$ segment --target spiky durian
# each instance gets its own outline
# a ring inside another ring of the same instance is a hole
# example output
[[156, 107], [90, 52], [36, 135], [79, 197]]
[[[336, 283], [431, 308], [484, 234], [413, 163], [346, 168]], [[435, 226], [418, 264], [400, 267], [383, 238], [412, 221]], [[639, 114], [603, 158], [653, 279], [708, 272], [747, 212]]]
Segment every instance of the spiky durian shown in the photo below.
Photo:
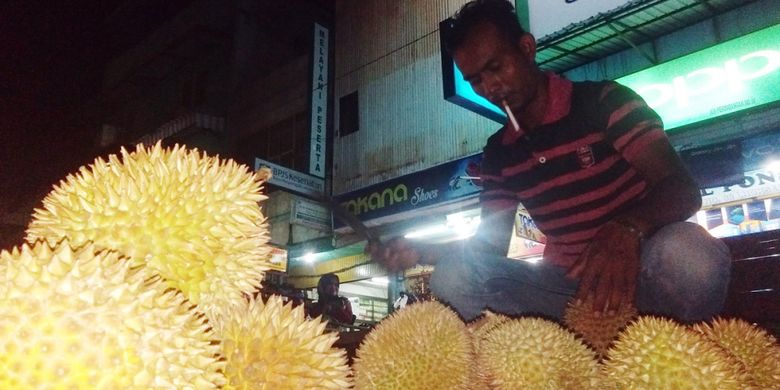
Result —
[[709, 323], [701, 323], [693, 325], [693, 329], [701, 333], [737, 358], [742, 364], [756, 387], [760, 389], [780, 389], [780, 346], [777, 339], [764, 330], [757, 326], [740, 319], [726, 319], [718, 318]]
[[602, 380], [595, 354], [572, 334], [556, 323], [544, 319], [527, 317], [514, 319], [503, 323], [487, 333], [480, 343], [477, 353], [479, 366], [483, 369], [489, 385], [493, 389], [600, 389]]
[[510, 320], [511, 318], [505, 315], [499, 313], [495, 313], [487, 310], [482, 313], [481, 316], [467, 324], [467, 328], [472, 335], [478, 340], [499, 325]]
[[403, 390], [426, 389], [445, 389], [449, 390], [468, 389], [471, 373], [470, 367], [473, 356], [469, 336], [465, 325], [453, 311], [435, 300], [410, 305], [392, 314], [377, 325], [366, 337], [358, 349], [354, 365], [356, 389], [392, 389]]
[[642, 315], [622, 332], [613, 346], [608, 352], [604, 365], [609, 382], [619, 389], [717, 389], [721, 390], [750, 388], [747, 378], [740, 370], [740, 364], [727, 353], [702, 335], [668, 319]]
[[[500, 325], [510, 320], [510, 317], [499, 313], [494, 313], [486, 309], [481, 316], [467, 324], [467, 328], [472, 338], [472, 345], [475, 352], [479, 351], [481, 341], [485, 338], [488, 333]], [[475, 359], [472, 369], [472, 381], [471, 390], [486, 390], [490, 389], [488, 384], [489, 378], [485, 375], [485, 371], [479, 365], [479, 361]]]
[[146, 268], [135, 266], [115, 252], [97, 251], [90, 245], [73, 250], [66, 240], [53, 248], [42, 242], [0, 253], [0, 389], [66, 388], [71, 389], [87, 389], [216, 388], [224, 383], [218, 345], [203, 315], [195, 311], [180, 292], [165, 285], [157, 275], [151, 276]]
[[97, 157], [92, 165], [81, 167], [78, 173], [69, 175], [43, 201], [44, 209], [36, 209], [27, 232], [27, 241], [46, 239], [51, 243], [67, 237], [74, 246], [93, 241], [97, 247], [117, 250], [131, 258], [135, 264], [147, 264], [159, 273], [170, 285], [179, 289], [204, 310], [209, 308], [205, 301], [242, 299], [242, 292], [253, 292], [259, 284], [267, 264], [268, 252], [265, 220], [258, 203], [267, 197], [260, 194], [261, 183], [245, 166], [182, 147], [164, 148], [159, 143], [150, 149], [139, 144], [133, 153], [122, 148], [120, 156], [110, 155], [107, 161]]
[[599, 357], [603, 358], [609, 348], [615, 340], [622, 329], [632, 320], [636, 318], [638, 314], [636, 308], [632, 305], [626, 304], [621, 306], [613, 312], [599, 313], [593, 310], [593, 298], [582, 301], [576, 300], [569, 302], [563, 316], [564, 324], [569, 330], [582, 337], [583, 341], [594, 349]]
[[223, 355], [226, 359], [225, 375], [228, 382], [226, 389], [342, 389], [351, 387], [350, 372], [344, 351], [333, 346], [339, 336], [335, 333], [324, 333], [326, 323], [320, 319], [306, 320], [302, 305], [295, 308], [290, 304], [285, 305], [280, 296], [271, 296], [264, 304], [260, 299], [231, 304], [218, 310], [225, 311], [218, 316], [221, 320], [215, 324], [215, 330], [222, 341]]

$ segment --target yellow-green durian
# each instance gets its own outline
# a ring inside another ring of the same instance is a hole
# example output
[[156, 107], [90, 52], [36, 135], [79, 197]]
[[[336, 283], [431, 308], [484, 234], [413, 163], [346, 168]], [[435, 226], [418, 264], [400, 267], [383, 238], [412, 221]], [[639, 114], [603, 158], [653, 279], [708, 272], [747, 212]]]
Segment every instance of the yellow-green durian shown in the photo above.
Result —
[[701, 323], [693, 325], [693, 329], [701, 333], [737, 358], [741, 362], [757, 388], [762, 389], [780, 389], [780, 346], [776, 338], [763, 329], [742, 319], [728, 319], [718, 318], [709, 323]]
[[576, 300], [568, 303], [567, 307], [564, 313], [564, 324], [569, 330], [582, 337], [583, 341], [594, 349], [599, 357], [604, 357], [607, 351], [617, 337], [621, 330], [625, 328], [628, 323], [637, 317], [638, 314], [636, 308], [632, 305], [627, 304], [621, 305], [616, 311], [604, 313], [599, 313], [593, 310], [593, 298], [582, 301]]
[[478, 363], [484, 374], [491, 389], [601, 389], [602, 377], [594, 352], [585, 345], [571, 333], [556, 323], [544, 319], [527, 317], [514, 319], [501, 324], [486, 334], [479, 344]]
[[356, 389], [405, 390], [449, 390], [470, 389], [471, 368], [473, 357], [470, 339], [465, 323], [450, 309], [435, 300], [410, 305], [394, 313], [382, 321], [367, 335], [358, 349], [354, 365]]
[[74, 249], [65, 241], [52, 248], [42, 241], [31, 247], [27, 245], [0, 253], [0, 389], [149, 389], [178, 388], [204, 389], [217, 388], [226, 382], [222, 373], [224, 365], [219, 356], [219, 346], [203, 315], [193, 310], [193, 306], [180, 292], [165, 285], [158, 276], [150, 274], [144, 267], [132, 266], [128, 260], [115, 252], [97, 251], [90, 245]]
[[[479, 351], [481, 342], [488, 333], [500, 325], [510, 320], [508, 316], [486, 310], [481, 316], [467, 324], [467, 328], [472, 338], [472, 345], [475, 352]], [[472, 369], [472, 381], [471, 390], [489, 390], [488, 379], [484, 371], [479, 365], [479, 361], [475, 359]]]
[[160, 274], [170, 285], [183, 291], [189, 299], [206, 311], [215, 300], [239, 300], [243, 293], [254, 291], [259, 284], [268, 261], [267, 228], [258, 202], [267, 198], [260, 193], [262, 182], [243, 165], [183, 147], [163, 148], [159, 143], [153, 147], [137, 146], [133, 153], [122, 148], [121, 155], [110, 155], [107, 160], [99, 158], [62, 181], [44, 200], [42, 209], [36, 209], [27, 232], [28, 242], [44, 238], [51, 243], [67, 237], [74, 246], [93, 241], [97, 247], [116, 250], [130, 257], [135, 264], [146, 264]]
[[467, 328], [472, 335], [477, 339], [479, 339], [498, 326], [512, 319], [504, 314], [496, 313], [486, 310], [478, 317], [467, 324]]
[[611, 385], [618, 389], [749, 389], [750, 385], [746, 376], [741, 370], [740, 363], [722, 349], [702, 335], [670, 319], [648, 316], [641, 316], [624, 330], [608, 353], [604, 365], [606, 374]]
[[285, 304], [279, 296], [272, 295], [266, 302], [253, 299], [242, 302], [235, 302], [220, 309], [219, 321], [215, 324], [215, 331], [222, 341], [222, 353], [226, 360], [225, 375], [229, 384], [224, 389], [271, 389], [275, 390], [298, 389], [346, 389], [351, 387], [351, 379], [345, 351], [333, 346], [339, 336], [335, 333], [324, 333], [326, 323], [319, 318], [306, 320], [302, 305], [294, 308], [290, 303]]

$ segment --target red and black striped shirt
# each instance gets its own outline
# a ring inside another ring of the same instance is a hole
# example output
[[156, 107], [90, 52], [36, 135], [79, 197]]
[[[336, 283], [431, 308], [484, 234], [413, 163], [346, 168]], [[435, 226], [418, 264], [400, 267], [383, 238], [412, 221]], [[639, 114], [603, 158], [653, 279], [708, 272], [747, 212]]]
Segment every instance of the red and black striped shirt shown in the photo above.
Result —
[[519, 201], [526, 208], [537, 226], [548, 237], [544, 254], [545, 260], [561, 266], [570, 266], [584, 250], [590, 240], [605, 223], [623, 212], [645, 196], [648, 189], [647, 183], [630, 163], [640, 151], [652, 142], [665, 137], [660, 117], [631, 89], [610, 81], [598, 82], [573, 82], [548, 72], [549, 83], [548, 106], [541, 125], [528, 133], [505, 126], [490, 137], [484, 150], [481, 172], [483, 190], [480, 196], [483, 219], [492, 212], [516, 208]]

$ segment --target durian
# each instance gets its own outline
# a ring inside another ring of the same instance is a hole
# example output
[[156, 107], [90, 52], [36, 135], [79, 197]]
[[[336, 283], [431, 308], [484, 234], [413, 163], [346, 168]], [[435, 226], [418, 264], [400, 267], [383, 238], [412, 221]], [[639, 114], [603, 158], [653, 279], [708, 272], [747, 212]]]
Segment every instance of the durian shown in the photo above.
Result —
[[558, 324], [544, 319], [527, 317], [514, 319], [503, 323], [488, 332], [479, 344], [478, 363], [484, 374], [491, 389], [602, 389], [602, 376], [594, 352], [576, 338], [574, 334], [566, 330]]
[[649, 316], [642, 316], [624, 330], [608, 353], [604, 365], [609, 382], [618, 389], [717, 389], [722, 390], [750, 388], [746, 375], [741, 370], [739, 362], [701, 334], [669, 319]]
[[367, 335], [358, 349], [354, 365], [356, 389], [431, 390], [439, 389], [448, 390], [469, 389], [473, 356], [468, 332], [464, 323], [451, 309], [436, 301], [428, 301], [410, 305], [394, 313], [382, 321]]
[[737, 358], [742, 364], [756, 387], [760, 389], [780, 389], [780, 346], [777, 339], [764, 330], [757, 326], [740, 319], [726, 319], [718, 318], [709, 323], [701, 323], [693, 325], [693, 329], [701, 333]]
[[226, 382], [221, 371], [224, 365], [219, 356], [219, 347], [203, 315], [195, 311], [180, 292], [165, 285], [157, 275], [151, 276], [145, 268], [135, 266], [115, 252], [97, 251], [90, 245], [74, 249], [65, 241], [52, 248], [42, 241], [31, 247], [25, 245], [0, 253], [0, 389], [33, 389], [46, 388], [89, 389], [216, 388]]
[[170, 285], [183, 291], [190, 300], [206, 311], [220, 300], [241, 300], [244, 294], [256, 290], [268, 265], [267, 228], [258, 202], [267, 198], [260, 193], [261, 183], [245, 166], [182, 147], [164, 148], [158, 143], [153, 147], [137, 146], [133, 153], [122, 148], [121, 156], [110, 155], [107, 161], [99, 158], [62, 181], [43, 201], [44, 209], [36, 209], [27, 232], [27, 242], [45, 238], [50, 244], [66, 237], [76, 246], [93, 241], [97, 247], [116, 250], [130, 257], [135, 264], [146, 264], [160, 274]]
[[319, 318], [306, 320], [302, 305], [294, 308], [290, 303], [285, 304], [279, 296], [272, 295], [266, 302], [253, 299], [239, 303], [234, 303], [219, 309], [229, 312], [218, 316], [222, 321], [215, 324], [215, 330], [222, 340], [223, 355], [226, 359], [225, 375], [229, 384], [224, 389], [345, 389], [351, 386], [350, 370], [347, 364], [345, 351], [334, 347], [339, 335], [335, 333], [324, 333], [326, 323]]
[[472, 321], [467, 324], [467, 328], [469, 331], [477, 340], [483, 337], [490, 331], [494, 329], [498, 326], [512, 319], [505, 315], [487, 310], [482, 313], [481, 316]]
[[615, 340], [620, 332], [629, 322], [637, 317], [638, 313], [634, 306], [627, 304], [621, 305], [618, 309], [611, 313], [598, 313], [593, 310], [593, 298], [582, 301], [576, 300], [569, 302], [563, 316], [564, 324], [569, 330], [582, 337], [583, 341], [595, 350], [599, 358], [603, 358], [609, 348]]
[[[486, 310], [481, 316], [467, 324], [467, 328], [472, 338], [472, 345], [475, 352], [480, 350], [480, 343], [485, 338], [488, 333], [500, 325], [510, 320], [508, 316]], [[489, 390], [488, 379], [484, 371], [479, 365], [479, 361], [475, 359], [472, 369], [472, 381], [471, 390]]]

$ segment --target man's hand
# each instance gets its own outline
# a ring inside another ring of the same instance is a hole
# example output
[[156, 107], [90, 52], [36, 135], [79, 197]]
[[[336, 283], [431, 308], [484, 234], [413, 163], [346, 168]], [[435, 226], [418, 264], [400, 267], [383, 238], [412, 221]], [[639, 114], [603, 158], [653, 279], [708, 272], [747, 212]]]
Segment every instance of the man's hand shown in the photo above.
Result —
[[609, 222], [602, 227], [593, 239], [586, 250], [569, 270], [566, 276], [572, 278], [581, 278], [576, 298], [584, 301], [592, 294], [594, 305], [593, 310], [599, 312], [613, 311], [625, 304], [633, 304], [640, 265], [640, 237], [630, 229], [618, 222]]
[[395, 272], [404, 270], [413, 267], [420, 261], [421, 255], [419, 251], [413, 247], [409, 241], [402, 237], [396, 237], [384, 243], [374, 242], [369, 242], [365, 247], [364, 252], [370, 255], [372, 260], [381, 264], [390, 272]]

